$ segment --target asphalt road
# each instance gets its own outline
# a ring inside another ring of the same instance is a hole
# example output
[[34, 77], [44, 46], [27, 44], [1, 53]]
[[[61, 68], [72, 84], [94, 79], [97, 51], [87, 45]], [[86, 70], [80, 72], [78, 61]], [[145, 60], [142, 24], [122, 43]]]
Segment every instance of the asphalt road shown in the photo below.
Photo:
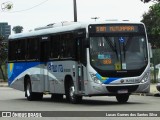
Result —
[[[109, 97], [105, 96], [101, 97], [84, 97], [82, 103], [78, 104], [72, 104], [68, 103], [65, 99], [61, 101], [53, 101], [50, 99], [50, 95], [45, 95], [42, 101], [27, 101], [25, 97], [24, 96], [24, 92], [19, 91], [11, 88], [5, 87], [0, 87], [0, 111], [53, 111], [102, 111], [150, 111], [160, 111], [160, 97], [148, 96], [131, 95], [127, 104], [120, 104], [117, 102], [115, 97]], [[86, 120], [90, 119], [94, 120], [101, 119], [108, 120], [108, 117], [102, 116], [102, 118], [97, 117], [91, 118], [93, 117], [87, 117], [77, 118], [80, 120], [84, 119]], [[159, 117], [143, 117], [145, 118], [139, 117], [142, 119], [147, 120], [145, 119], [152, 120], [159, 119]], [[125, 118], [128, 120], [132, 119], [137, 120], [137, 118], [129, 117], [128, 118], [118, 117], [118, 119], [120, 120], [124, 120]], [[63, 117], [64, 120], [71, 120], [75, 118], [73, 118]], [[63, 119], [59, 117], [54, 117], [54, 119], [59, 120]], [[109, 120], [116, 119], [117, 117], [109, 117]], [[40, 118], [43, 119], [50, 119], [46, 117], [47, 118]], [[2, 118], [7, 120], [9, 119], [7, 118]], [[97, 114], [95, 113], [93, 112], [93, 114]]]

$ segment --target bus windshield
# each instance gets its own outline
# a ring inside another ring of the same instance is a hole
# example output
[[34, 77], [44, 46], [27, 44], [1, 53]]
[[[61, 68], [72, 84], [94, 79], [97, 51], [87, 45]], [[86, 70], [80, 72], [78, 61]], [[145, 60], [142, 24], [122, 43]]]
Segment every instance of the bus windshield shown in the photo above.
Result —
[[121, 71], [136, 70], [144, 68], [147, 64], [148, 60], [147, 51], [147, 44], [145, 36], [138, 35], [136, 36], [128, 36], [124, 35], [126, 36], [117, 36], [95, 37], [90, 37], [90, 58], [91, 64], [93, 67], [98, 69], [102, 71], [105, 70], [110, 71]]

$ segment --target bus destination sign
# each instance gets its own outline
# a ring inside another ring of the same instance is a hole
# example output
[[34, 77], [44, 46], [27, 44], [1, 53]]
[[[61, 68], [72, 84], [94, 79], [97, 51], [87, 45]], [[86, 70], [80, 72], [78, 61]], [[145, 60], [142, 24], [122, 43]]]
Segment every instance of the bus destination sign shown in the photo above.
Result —
[[90, 32], [94, 32], [93, 31], [97, 33], [119, 33], [132, 32], [130, 33], [134, 32], [134, 33], [139, 31], [139, 26], [137, 25], [93, 25], [95, 26], [90, 26]]

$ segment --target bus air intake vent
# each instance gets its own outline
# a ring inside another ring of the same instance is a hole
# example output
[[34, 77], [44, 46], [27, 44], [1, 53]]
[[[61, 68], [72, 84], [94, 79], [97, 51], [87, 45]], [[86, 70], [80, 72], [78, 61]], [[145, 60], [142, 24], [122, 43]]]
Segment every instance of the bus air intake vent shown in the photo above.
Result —
[[131, 93], [137, 90], [138, 86], [139, 85], [133, 85], [129, 86], [108, 86], [106, 87], [109, 92], [116, 93], [120, 90], [128, 90], [129, 93]]

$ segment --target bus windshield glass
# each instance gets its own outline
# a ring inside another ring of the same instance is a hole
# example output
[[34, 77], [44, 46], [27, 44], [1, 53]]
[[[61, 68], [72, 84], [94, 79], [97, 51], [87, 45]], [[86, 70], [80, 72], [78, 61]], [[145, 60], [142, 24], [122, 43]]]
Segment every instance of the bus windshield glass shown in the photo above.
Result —
[[123, 35], [113, 36], [106, 36], [98, 37], [100, 36], [90, 37], [90, 58], [91, 64], [93, 67], [102, 71], [105, 70], [110, 71], [121, 71], [136, 70], [144, 68], [147, 64], [148, 60], [147, 51], [147, 44], [145, 36], [141, 35], [134, 35], [130, 36], [125, 35], [121, 34]]

